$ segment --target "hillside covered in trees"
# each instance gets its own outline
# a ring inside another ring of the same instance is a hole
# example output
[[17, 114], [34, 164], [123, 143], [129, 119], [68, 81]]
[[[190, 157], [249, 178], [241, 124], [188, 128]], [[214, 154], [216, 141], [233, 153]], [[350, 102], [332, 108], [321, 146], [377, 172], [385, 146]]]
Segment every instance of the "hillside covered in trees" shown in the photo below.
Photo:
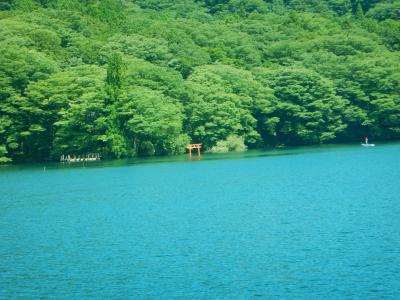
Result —
[[240, 136], [249, 148], [279, 145], [290, 145], [350, 141], [359, 141], [365, 134], [377, 139], [397, 139], [400, 134], [400, 0], [262, 0], [36, 0], [0, 0], [0, 161], [34, 161], [56, 159], [62, 154], [82, 154], [96, 151], [109, 158], [182, 153], [188, 141], [202, 143], [208, 149], [232, 136]]

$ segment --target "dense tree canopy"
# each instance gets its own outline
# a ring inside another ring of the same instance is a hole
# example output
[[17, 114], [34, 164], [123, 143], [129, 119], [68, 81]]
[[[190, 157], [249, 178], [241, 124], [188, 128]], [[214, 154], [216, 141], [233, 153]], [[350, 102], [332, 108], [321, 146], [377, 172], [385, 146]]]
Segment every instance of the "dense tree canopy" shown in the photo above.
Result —
[[233, 139], [244, 142], [248, 148], [268, 146], [353, 141], [370, 134], [374, 139], [398, 139], [400, 135], [400, 0], [124, 0], [0, 0], [0, 162], [56, 159], [63, 154], [82, 154], [99, 151], [104, 157], [130, 157], [138, 155], [162, 155], [182, 153], [190, 141], [203, 143], [207, 150]]

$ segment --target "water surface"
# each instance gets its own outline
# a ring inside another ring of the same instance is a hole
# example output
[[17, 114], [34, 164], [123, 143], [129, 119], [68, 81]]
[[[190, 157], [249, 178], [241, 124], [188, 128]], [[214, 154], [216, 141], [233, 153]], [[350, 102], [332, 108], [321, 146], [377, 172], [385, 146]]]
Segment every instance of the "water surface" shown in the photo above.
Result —
[[186, 156], [179, 157], [66, 165], [56, 164], [0, 167], [0, 298], [119, 299], [313, 299], [397, 299], [400, 293], [400, 144], [385, 144], [370, 149], [357, 146], [330, 146], [218, 155], [205, 155], [201, 161], [188, 161]]

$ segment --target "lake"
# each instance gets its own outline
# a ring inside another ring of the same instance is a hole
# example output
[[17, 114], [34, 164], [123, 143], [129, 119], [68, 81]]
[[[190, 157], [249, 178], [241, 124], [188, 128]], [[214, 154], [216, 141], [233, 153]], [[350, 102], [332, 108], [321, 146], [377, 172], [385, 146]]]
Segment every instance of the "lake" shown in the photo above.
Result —
[[74, 165], [50, 164], [0, 166], [0, 299], [24, 298], [81, 299], [390, 299], [398, 299], [400, 292], [400, 143], [390, 143], [371, 148], [349, 145], [309, 147], [240, 153], [204, 155], [202, 160], [189, 161], [186, 156], [118, 161], [105, 161]]

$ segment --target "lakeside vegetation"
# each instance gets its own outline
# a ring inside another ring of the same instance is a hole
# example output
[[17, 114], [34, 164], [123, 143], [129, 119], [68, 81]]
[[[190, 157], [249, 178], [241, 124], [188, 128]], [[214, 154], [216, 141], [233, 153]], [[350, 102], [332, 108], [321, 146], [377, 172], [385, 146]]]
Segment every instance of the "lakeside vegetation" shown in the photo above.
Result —
[[106, 157], [116, 158], [143, 155], [165, 155], [182, 153], [189, 141], [203, 143], [205, 149], [226, 149], [232, 138], [245, 141], [240, 149], [279, 145], [309, 144], [358, 140], [366, 134], [378, 139], [400, 139], [400, 0], [367, 0], [361, 1], [339, 0], [197, 0], [85, 0], [1, 0], [0, 5], [0, 162], [58, 159], [61, 154], [99, 152]]

